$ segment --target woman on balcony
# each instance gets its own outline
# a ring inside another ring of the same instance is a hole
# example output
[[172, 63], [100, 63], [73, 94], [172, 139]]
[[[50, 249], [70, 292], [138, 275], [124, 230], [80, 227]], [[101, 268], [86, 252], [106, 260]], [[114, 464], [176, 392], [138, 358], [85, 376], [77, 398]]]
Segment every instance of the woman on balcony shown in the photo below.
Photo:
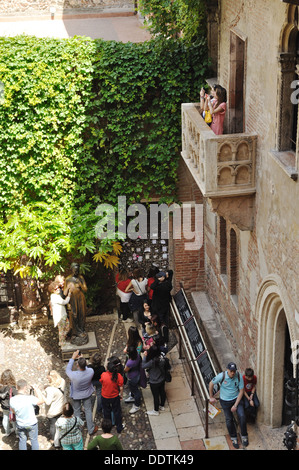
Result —
[[[211, 90], [213, 98], [209, 95], [205, 95], [204, 89], [202, 89], [200, 94], [201, 100], [201, 105], [205, 110], [209, 110], [211, 114], [212, 118], [212, 122], [210, 126], [213, 131], [217, 136], [223, 134], [223, 128], [224, 120], [226, 112], [226, 103], [227, 97], [226, 90], [222, 86], [218, 85], [214, 85]], [[204, 99], [204, 107], [202, 102]]]
[[223, 128], [224, 120], [226, 112], [226, 90], [222, 87], [219, 84], [216, 89], [215, 96], [216, 100], [212, 104], [209, 95], [207, 98], [207, 104], [213, 119], [210, 127], [217, 136], [223, 134]]

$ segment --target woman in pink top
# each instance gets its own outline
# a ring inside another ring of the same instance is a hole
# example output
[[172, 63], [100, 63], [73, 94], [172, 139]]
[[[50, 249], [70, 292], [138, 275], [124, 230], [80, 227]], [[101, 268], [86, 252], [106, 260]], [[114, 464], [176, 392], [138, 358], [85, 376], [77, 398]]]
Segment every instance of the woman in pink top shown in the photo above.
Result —
[[207, 103], [213, 120], [210, 127], [217, 136], [223, 134], [223, 127], [226, 110], [226, 90], [222, 87], [218, 85], [216, 88], [215, 96], [216, 100], [212, 103], [209, 95], [207, 98]]

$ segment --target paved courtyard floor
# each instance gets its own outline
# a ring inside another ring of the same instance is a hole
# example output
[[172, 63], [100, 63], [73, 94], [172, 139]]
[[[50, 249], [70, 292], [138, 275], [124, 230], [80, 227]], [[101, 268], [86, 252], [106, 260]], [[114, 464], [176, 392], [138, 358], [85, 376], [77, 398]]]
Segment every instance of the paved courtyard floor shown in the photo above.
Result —
[[[153, 400], [149, 386], [142, 390], [143, 398], [141, 408], [136, 414], [131, 415], [129, 411], [132, 405], [122, 402], [123, 419], [126, 424], [125, 430], [121, 433], [120, 438], [124, 449], [130, 451], [164, 451], [183, 452], [202, 450], [232, 450], [231, 442], [228, 437], [222, 412], [209, 426], [209, 438], [205, 439], [205, 431], [196, 404], [185, 375], [183, 365], [180, 359], [177, 347], [175, 343], [168, 354], [172, 365], [172, 381], [166, 384], [167, 401], [163, 412], [158, 416], [147, 416], [146, 411], [153, 409]], [[62, 361], [62, 356], [58, 346], [58, 339], [57, 330], [50, 324], [31, 329], [15, 327], [1, 328], [0, 333], [0, 372], [7, 368], [12, 370], [17, 380], [24, 378], [30, 384], [39, 385], [42, 389], [47, 383], [47, 374], [51, 369], [55, 369], [66, 379], [68, 388], [69, 382], [65, 372], [66, 362]], [[88, 319], [87, 330], [95, 333], [104, 364], [106, 358], [116, 354], [124, 363], [125, 357], [123, 351], [126, 341], [128, 327], [132, 324], [120, 322], [116, 314], [99, 317], [92, 317]], [[286, 450], [283, 445], [282, 439], [285, 428], [274, 430], [266, 426], [248, 425], [249, 443], [248, 450]], [[49, 430], [49, 425], [42, 406], [38, 419], [39, 425], [39, 442], [41, 450], [51, 450]], [[3, 429], [0, 423], [0, 450], [18, 450], [18, 441], [14, 434], [8, 437], [4, 436]], [[84, 428], [84, 441], [86, 447], [90, 439]], [[95, 415], [96, 424], [100, 427], [102, 416]], [[124, 395], [129, 394], [126, 388]]]

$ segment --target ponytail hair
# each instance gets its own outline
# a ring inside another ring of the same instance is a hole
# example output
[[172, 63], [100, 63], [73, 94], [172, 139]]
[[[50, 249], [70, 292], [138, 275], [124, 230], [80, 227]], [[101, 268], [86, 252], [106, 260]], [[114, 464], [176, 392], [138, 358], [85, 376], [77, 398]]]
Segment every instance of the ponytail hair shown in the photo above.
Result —
[[107, 365], [107, 370], [112, 373], [112, 380], [113, 382], [117, 382], [118, 374], [120, 370], [121, 364], [120, 360], [116, 357], [111, 357]]

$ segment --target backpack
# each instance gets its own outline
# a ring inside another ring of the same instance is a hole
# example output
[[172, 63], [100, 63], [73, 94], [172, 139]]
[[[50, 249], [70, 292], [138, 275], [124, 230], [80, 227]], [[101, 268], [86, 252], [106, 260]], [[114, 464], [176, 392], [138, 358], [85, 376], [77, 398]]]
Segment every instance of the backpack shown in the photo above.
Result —
[[164, 361], [165, 378], [165, 382], [170, 383], [172, 379], [171, 372], [170, 374], [171, 367], [169, 359], [165, 356], [164, 359], [165, 363]]
[[[225, 378], [225, 372], [224, 370], [222, 378], [220, 382], [220, 386], [221, 386]], [[238, 380], [238, 385], [240, 381], [240, 375], [238, 371], [237, 370], [237, 375], [236, 373]]]

